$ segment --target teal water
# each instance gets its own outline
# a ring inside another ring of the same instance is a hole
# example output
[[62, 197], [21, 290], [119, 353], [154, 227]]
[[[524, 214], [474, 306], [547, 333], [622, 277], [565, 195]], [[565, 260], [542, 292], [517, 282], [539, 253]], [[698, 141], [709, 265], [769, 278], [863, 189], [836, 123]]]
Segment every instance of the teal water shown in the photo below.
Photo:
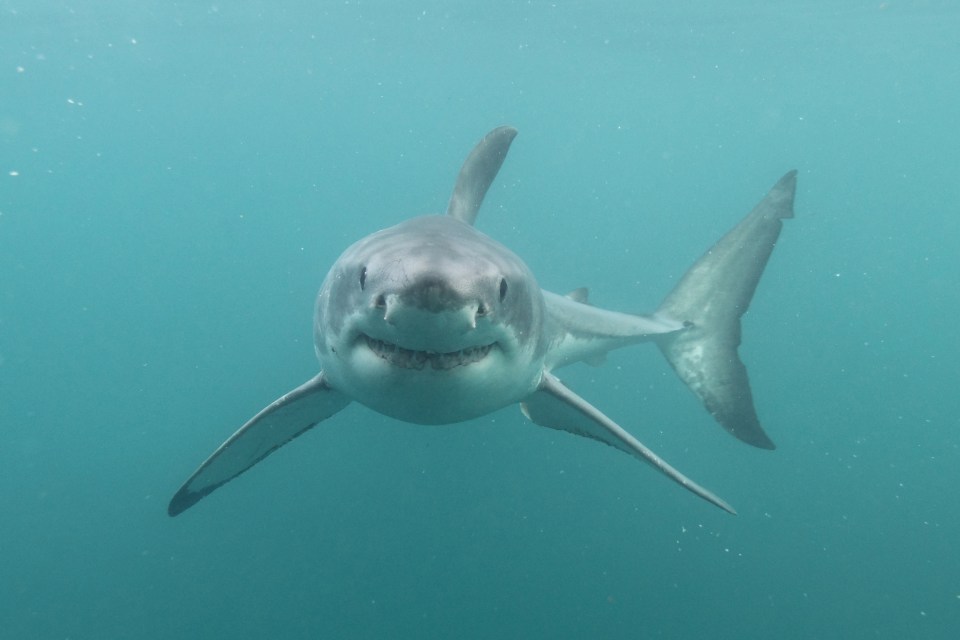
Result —
[[[869, 2], [261, 2], [203, 3], [0, 0], [0, 605], [0, 636], [13, 639], [196, 638], [954, 638], [960, 622], [958, 394], [959, 181], [960, 6], [950, 0]], [[779, 447], [775, 453], [750, 449], [716, 427], [652, 347], [618, 351], [602, 366], [564, 369], [565, 380], [679, 468], [735, 505], [737, 518], [697, 500], [629, 457], [593, 442], [530, 425], [514, 408], [455, 427], [413, 427], [353, 406], [174, 520], [165, 503], [201, 460], [257, 409], [316, 372], [311, 339], [312, 298], [332, 260], [354, 239], [415, 214], [442, 211], [463, 156], [486, 131], [502, 123], [521, 130], [477, 224], [523, 256], [548, 290], [589, 286], [594, 304], [627, 311], [652, 310], [688, 265], [792, 167], [800, 170], [796, 220], [789, 221], [745, 322], [743, 348], [763, 424]]]

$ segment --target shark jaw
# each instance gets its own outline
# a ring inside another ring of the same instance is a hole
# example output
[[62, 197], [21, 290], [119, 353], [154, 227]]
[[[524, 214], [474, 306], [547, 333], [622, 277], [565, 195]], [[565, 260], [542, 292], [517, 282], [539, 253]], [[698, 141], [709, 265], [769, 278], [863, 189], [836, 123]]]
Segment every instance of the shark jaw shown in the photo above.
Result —
[[369, 333], [360, 333], [354, 340], [337, 348], [327, 361], [330, 377], [341, 387], [362, 398], [361, 403], [382, 414], [407, 422], [419, 424], [453, 424], [482, 416], [503, 407], [507, 397], [515, 402], [529, 394], [539, 383], [541, 367], [530, 364], [529, 354], [510, 350], [497, 341], [474, 345], [444, 345], [440, 350], [416, 341], [417, 350], [400, 345], [414, 343], [398, 338], [399, 343], [372, 337]]
[[324, 335], [329, 347], [323, 355], [325, 375], [363, 404], [377, 412], [407, 422], [419, 424], [453, 424], [481, 416], [518, 401], [532, 392], [540, 381], [542, 361], [531, 345], [523, 342], [508, 325], [499, 324], [489, 317], [479, 318], [475, 327], [467, 331], [461, 330], [470, 317], [469, 307], [432, 312], [421, 309], [397, 309], [393, 318], [396, 324], [385, 322], [378, 311], [365, 307], [345, 318], [343, 333]]
[[395, 367], [418, 370], [429, 369], [443, 371], [474, 364], [483, 360], [490, 354], [491, 350], [499, 348], [498, 343], [473, 346], [454, 351], [442, 352], [427, 350], [414, 350], [405, 348], [394, 343], [374, 338], [366, 334], [361, 334], [359, 340], [363, 344], [374, 354]]

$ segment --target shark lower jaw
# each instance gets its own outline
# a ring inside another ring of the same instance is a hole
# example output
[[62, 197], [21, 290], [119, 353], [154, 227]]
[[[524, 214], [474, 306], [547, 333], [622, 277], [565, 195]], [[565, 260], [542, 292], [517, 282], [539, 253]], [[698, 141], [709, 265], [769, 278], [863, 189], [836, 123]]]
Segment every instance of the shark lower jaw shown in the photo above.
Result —
[[489, 356], [491, 352], [500, 348], [497, 342], [484, 345], [478, 345], [451, 352], [441, 352], [425, 350], [411, 350], [390, 342], [374, 338], [366, 334], [360, 334], [358, 341], [361, 345], [365, 345], [370, 352], [392, 365], [402, 369], [443, 371], [471, 365], [482, 361]]

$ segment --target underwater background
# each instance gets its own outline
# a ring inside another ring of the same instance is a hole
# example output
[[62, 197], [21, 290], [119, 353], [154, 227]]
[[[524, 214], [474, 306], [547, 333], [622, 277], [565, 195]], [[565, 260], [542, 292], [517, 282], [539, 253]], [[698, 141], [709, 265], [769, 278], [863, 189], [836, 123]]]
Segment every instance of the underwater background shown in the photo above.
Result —
[[[0, 0], [0, 636], [11, 639], [198, 638], [954, 638], [960, 628], [960, 460], [957, 380], [960, 249], [960, 4], [949, 0], [596, 2], [282, 1], [209, 2]], [[209, 453], [262, 406], [317, 373], [311, 331], [313, 299], [326, 270], [351, 241], [410, 216], [443, 211], [460, 164], [477, 140], [501, 123], [520, 130], [477, 225], [525, 258], [545, 289], [562, 292], [586, 285], [599, 307], [651, 312], [692, 262], [756, 203], [786, 170], [800, 169], [795, 219], [788, 221], [743, 326], [743, 347], [761, 420], [778, 447], [773, 453], [745, 446], [718, 427], [650, 345], [614, 352], [601, 367], [576, 365], [560, 372], [566, 382], [674, 465], [736, 506], [735, 518], [692, 496], [630, 457], [589, 440], [532, 425], [513, 407], [472, 422], [442, 428], [402, 424], [355, 404], [174, 520], [165, 513], [170, 496]]]

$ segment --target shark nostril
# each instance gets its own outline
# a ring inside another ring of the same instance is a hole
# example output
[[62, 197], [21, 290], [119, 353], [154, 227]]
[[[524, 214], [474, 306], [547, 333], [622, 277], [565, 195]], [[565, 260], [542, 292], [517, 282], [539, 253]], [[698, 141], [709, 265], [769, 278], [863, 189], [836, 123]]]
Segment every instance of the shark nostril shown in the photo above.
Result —
[[501, 278], [499, 286], [499, 297], [501, 303], [505, 300], [507, 294], [508, 288], [507, 282], [505, 278]]

